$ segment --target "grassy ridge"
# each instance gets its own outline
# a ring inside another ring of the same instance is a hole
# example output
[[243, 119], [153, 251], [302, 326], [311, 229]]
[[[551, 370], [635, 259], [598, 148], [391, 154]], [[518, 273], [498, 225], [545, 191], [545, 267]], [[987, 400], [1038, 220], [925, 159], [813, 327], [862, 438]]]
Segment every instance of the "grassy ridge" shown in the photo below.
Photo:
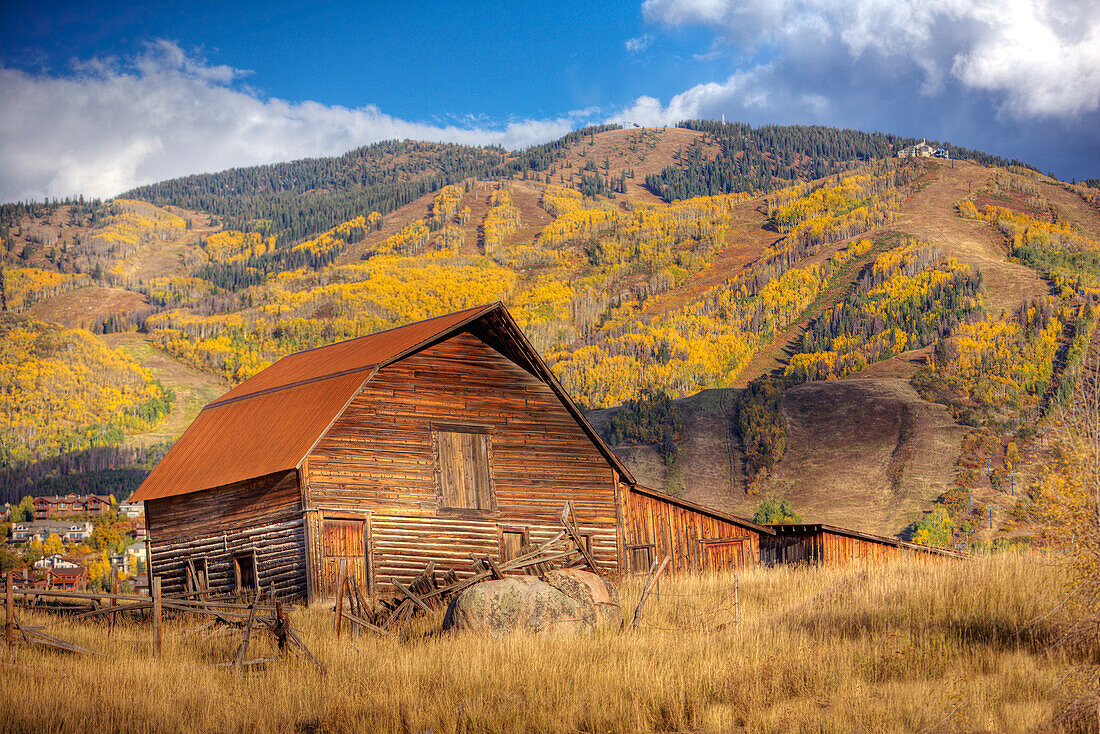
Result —
[[[520, 636], [501, 639], [433, 634], [439, 619], [421, 621], [395, 641], [368, 637], [334, 639], [329, 609], [295, 613], [293, 622], [330, 672], [320, 677], [306, 661], [289, 659], [260, 672], [240, 677], [211, 666], [232, 658], [238, 637], [182, 633], [194, 620], [171, 621], [165, 634], [165, 661], [156, 664], [149, 656], [149, 628], [144, 625], [121, 626], [108, 644], [104, 628], [25, 612], [26, 619], [63, 638], [104, 651], [105, 658], [94, 661], [20, 649], [5, 669], [6, 706], [0, 722], [3, 730], [188, 731], [435, 731], [629, 732], [644, 731], [841, 731], [914, 732], [938, 725], [943, 730], [1032, 731], [1050, 721], [1063, 695], [1057, 684], [1075, 662], [1044, 650], [1057, 636], [1057, 616], [1045, 617], [1058, 603], [1060, 572], [1043, 558], [1005, 554], [966, 562], [756, 570], [740, 574], [739, 624], [734, 624], [733, 578], [722, 575], [665, 579], [659, 598], [647, 602], [640, 630], [554, 639]], [[640, 580], [624, 583], [624, 609], [632, 609], [640, 594]], [[250, 656], [271, 653], [264, 635], [254, 635]]]

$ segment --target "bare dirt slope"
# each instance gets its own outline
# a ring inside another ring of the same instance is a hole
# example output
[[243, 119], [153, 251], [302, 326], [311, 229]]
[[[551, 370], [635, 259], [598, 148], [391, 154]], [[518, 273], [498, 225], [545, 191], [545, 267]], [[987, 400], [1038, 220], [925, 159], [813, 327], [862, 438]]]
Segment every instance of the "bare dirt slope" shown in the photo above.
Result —
[[[746, 495], [740, 448], [731, 428], [741, 390], [708, 390], [676, 402], [683, 416], [684, 428], [675, 464], [667, 467], [652, 446], [619, 445], [613, 448], [640, 483], [737, 515], [750, 516], [764, 499], [789, 500], [806, 521], [829, 523], [892, 536], [922, 516], [933, 500], [950, 486], [964, 428], [956, 425], [943, 407], [923, 401], [904, 378], [867, 378], [854, 380], [808, 383], [786, 391], [782, 408], [790, 437], [787, 453], [758, 495]], [[587, 416], [603, 433], [615, 409], [595, 411]]]
[[734, 507], [747, 512], [765, 496], [790, 500], [806, 520], [856, 527], [866, 531], [893, 535], [920, 517], [934, 498], [949, 488], [960, 443], [966, 429], [956, 425], [944, 407], [925, 402], [905, 380], [895, 378], [808, 383], [791, 389], [784, 395], [783, 410], [789, 433], [788, 452], [766, 484], [761, 497], [737, 496]]
[[1009, 261], [999, 236], [985, 223], [960, 218], [955, 206], [971, 192], [987, 186], [993, 175], [993, 169], [956, 160], [953, 167], [947, 163], [932, 164], [933, 169], [926, 177], [926, 184], [906, 202], [893, 228], [938, 245], [961, 262], [970, 264], [982, 272], [986, 293], [985, 298], [988, 311], [994, 315], [1014, 309], [1021, 301], [1048, 293], [1048, 287], [1033, 269]]
[[126, 313], [148, 306], [148, 300], [143, 294], [120, 288], [96, 286], [88, 286], [56, 295], [33, 305], [25, 312], [31, 318], [58, 323], [70, 327], [91, 328], [97, 320], [111, 314]]
[[[616, 454], [624, 461], [639, 483], [725, 511], [733, 511], [736, 505], [734, 499], [744, 485], [741, 457], [737, 441], [732, 432], [732, 421], [742, 391], [733, 389], [711, 389], [677, 401], [684, 423], [676, 461], [672, 466], [665, 465], [654, 448], [646, 445], [621, 445], [613, 447]], [[605, 436], [611, 416], [619, 409], [596, 410], [586, 415], [596, 428]]]
[[634, 201], [655, 203], [661, 201], [644, 187], [646, 175], [660, 172], [672, 163], [676, 154], [698, 142], [702, 145], [704, 156], [711, 157], [721, 152], [721, 147], [710, 141], [706, 133], [678, 128], [659, 127], [655, 128], [633, 128], [603, 132], [574, 144], [566, 151], [563, 164], [558, 164], [558, 171], [552, 175], [552, 184], [579, 186], [586, 164], [591, 160], [603, 175], [605, 169], [612, 178], [618, 178], [621, 173], [627, 172], [626, 198]]

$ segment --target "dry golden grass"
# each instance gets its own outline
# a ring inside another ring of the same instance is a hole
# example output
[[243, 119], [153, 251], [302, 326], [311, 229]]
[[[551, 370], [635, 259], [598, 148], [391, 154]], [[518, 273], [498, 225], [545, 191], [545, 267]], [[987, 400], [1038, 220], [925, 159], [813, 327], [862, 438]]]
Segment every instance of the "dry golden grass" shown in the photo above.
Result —
[[[322, 677], [303, 659], [291, 658], [243, 676], [211, 665], [232, 659], [236, 637], [182, 632], [194, 620], [174, 620], [166, 627], [164, 660], [151, 660], [147, 624], [120, 625], [109, 644], [101, 627], [25, 611], [24, 618], [61, 637], [105, 652], [96, 659], [20, 649], [5, 656], [0, 730], [9, 731], [114, 731], [263, 732], [305, 731], [562, 732], [711, 731], [796, 732], [1035, 731], [1053, 718], [1062, 694], [1057, 684], [1076, 662], [1047, 649], [1057, 633], [1052, 616], [1028, 626], [1054, 608], [1061, 593], [1058, 569], [1036, 556], [1002, 555], [968, 562], [758, 570], [740, 575], [740, 624], [733, 624], [733, 579], [729, 576], [665, 579], [636, 632], [605, 631], [574, 637], [546, 638], [518, 635], [502, 639], [436, 634], [439, 620], [420, 620], [397, 641], [365, 636], [333, 638], [331, 612], [319, 609], [294, 613], [294, 623], [329, 671]], [[626, 580], [624, 608], [636, 603], [640, 582]], [[248, 656], [268, 654], [271, 645], [264, 639]]]

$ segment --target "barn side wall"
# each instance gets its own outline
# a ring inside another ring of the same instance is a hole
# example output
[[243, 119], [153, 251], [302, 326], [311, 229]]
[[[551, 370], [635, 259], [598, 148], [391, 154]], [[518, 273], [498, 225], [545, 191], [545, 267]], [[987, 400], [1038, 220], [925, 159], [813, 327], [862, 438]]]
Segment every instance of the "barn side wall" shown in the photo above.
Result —
[[[651, 557], [659, 561], [667, 555], [671, 557], [669, 570], [676, 572], [698, 572], [728, 570], [755, 566], [759, 555], [760, 534], [750, 528], [677, 504], [673, 501], [647, 495], [624, 486], [623, 491], [625, 508], [624, 512], [626, 556], [629, 560], [633, 548], [649, 546], [652, 550]], [[740, 541], [740, 549], [734, 545], [722, 541]], [[639, 571], [628, 562], [626, 571]], [[737, 552], [731, 553], [731, 545]]]
[[[615, 471], [554, 394], [550, 387], [472, 335], [460, 334], [378, 371], [316, 446], [307, 459], [307, 508], [311, 517], [311, 539], [322, 533], [325, 514], [358, 513], [368, 517], [368, 574], [375, 592], [388, 593], [390, 576], [407, 582], [431, 560], [439, 571], [453, 570], [461, 576], [470, 572], [470, 553], [500, 557], [502, 530], [522, 528], [533, 542], [549, 539], [561, 529], [560, 516], [566, 500], [573, 500], [580, 532], [590, 535], [591, 551], [604, 568], [617, 571], [619, 563]], [[490, 461], [495, 507], [491, 512], [442, 508], [432, 426], [474, 425], [484, 427], [490, 434]], [[316, 595], [324, 595], [325, 561], [323, 550], [310, 556]]]
[[834, 533], [826, 530], [821, 533], [822, 560], [825, 565], [841, 565], [856, 560], [872, 561], [887, 560], [898, 560], [901, 556], [900, 549], [896, 545]]
[[766, 565], [786, 563], [817, 563], [834, 566], [858, 560], [869, 561], [908, 559], [919, 561], [932, 561], [954, 556], [942, 553], [934, 549], [897, 542], [888, 538], [878, 539], [856, 536], [817, 526], [793, 527], [779, 528], [776, 536], [761, 536], [761, 562]]
[[307, 594], [305, 539], [298, 474], [292, 471], [191, 494], [145, 501], [145, 508], [153, 575], [161, 576], [164, 593], [180, 593], [186, 590], [186, 565], [188, 558], [199, 568], [205, 558], [211, 589], [216, 592], [233, 592], [237, 586], [233, 555], [255, 553], [258, 582], [265, 590], [274, 585], [278, 595], [288, 598], [304, 598]]

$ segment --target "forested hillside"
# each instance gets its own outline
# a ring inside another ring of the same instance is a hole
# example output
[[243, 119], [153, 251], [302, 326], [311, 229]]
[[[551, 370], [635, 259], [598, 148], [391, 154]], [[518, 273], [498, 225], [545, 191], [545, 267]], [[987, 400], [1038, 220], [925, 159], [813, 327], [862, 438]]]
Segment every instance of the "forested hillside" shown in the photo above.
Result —
[[360, 148], [338, 157], [318, 158], [190, 176], [140, 187], [123, 194], [122, 198], [142, 199], [159, 206], [172, 205], [217, 215], [231, 229], [274, 234], [284, 244], [315, 234], [375, 210], [385, 214], [443, 186], [470, 178], [493, 180], [528, 171], [546, 170], [573, 141], [612, 128], [604, 125], [576, 131], [556, 141], [535, 147], [518, 155], [509, 154], [501, 148], [409, 141], [387, 141]]
[[[793, 180], [814, 180], [842, 171], [854, 164], [893, 156], [896, 152], [917, 142], [914, 138], [819, 126], [788, 126], [768, 125], [755, 128], [746, 124], [697, 120], [681, 123], [681, 127], [702, 132], [721, 146], [721, 152], [713, 156], [705, 155], [701, 146], [694, 146], [680, 155], [677, 161], [660, 172], [646, 176], [646, 187], [667, 201], [690, 197], [742, 191], [767, 192], [782, 186]], [[953, 158], [969, 159], [984, 165], [1008, 166], [1024, 164], [945, 143], [931, 143], [937, 147], [944, 146]]]
[[[0, 211], [0, 235], [5, 245], [0, 290], [12, 337], [0, 360], [9, 377], [3, 487], [72, 487], [63, 477], [82, 475], [99, 488], [114, 481], [123, 492], [159, 454], [140, 448], [164, 440], [163, 419], [182, 430], [203, 398], [249, 377], [288, 353], [493, 301], [503, 300], [577, 402], [589, 409], [630, 405], [633, 412], [607, 424], [618, 447], [652, 484], [749, 515], [760, 498], [803, 500], [821, 514], [856, 511], [825, 478], [862, 472], [883, 502], [865, 521], [880, 532], [932, 532], [914, 524], [937, 497], [966, 487], [994, 498], [1025, 444], [1011, 450], [990, 438], [1070, 395], [1095, 323], [1100, 236], [1095, 189], [1055, 181], [1022, 166], [954, 148], [971, 161], [899, 160], [892, 153], [911, 139], [833, 129], [688, 123], [677, 129], [588, 129], [522, 153], [421, 143], [382, 143], [341, 156], [189, 177], [135, 190], [116, 201], [5, 205]], [[164, 387], [81, 325], [140, 355], [159, 354]], [[189, 376], [187, 410], [172, 401], [172, 374]], [[696, 401], [680, 420], [674, 402], [709, 390], [719, 398]], [[868, 411], [902, 417], [837, 424]], [[761, 405], [744, 407], [736, 389], [747, 385]], [[844, 430], [860, 437], [851, 445], [835, 444]], [[73, 396], [87, 411], [61, 407]]]

